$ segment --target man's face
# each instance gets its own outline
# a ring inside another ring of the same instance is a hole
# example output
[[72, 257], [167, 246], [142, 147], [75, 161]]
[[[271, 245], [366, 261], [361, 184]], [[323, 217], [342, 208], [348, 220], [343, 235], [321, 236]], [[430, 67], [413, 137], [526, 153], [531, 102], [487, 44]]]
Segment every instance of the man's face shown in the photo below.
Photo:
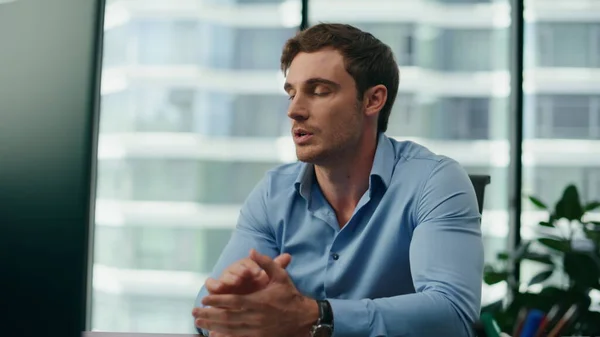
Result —
[[357, 99], [357, 93], [354, 79], [345, 70], [343, 57], [338, 51], [331, 49], [325, 49], [312, 53], [299, 53], [293, 60], [289, 68], [286, 80], [285, 89], [290, 97], [290, 102], [288, 113], [292, 123], [292, 134], [296, 148], [296, 153], [299, 160], [319, 165], [327, 164], [345, 157], [358, 145], [362, 134], [364, 117], [360, 103]]

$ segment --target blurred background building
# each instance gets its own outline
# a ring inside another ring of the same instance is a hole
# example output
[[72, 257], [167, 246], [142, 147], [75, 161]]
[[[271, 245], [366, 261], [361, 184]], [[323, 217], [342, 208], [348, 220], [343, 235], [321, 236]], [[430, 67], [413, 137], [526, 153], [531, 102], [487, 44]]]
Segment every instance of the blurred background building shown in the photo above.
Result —
[[[267, 169], [295, 159], [286, 113], [288, 104], [279, 67], [282, 45], [297, 32], [301, 19], [301, 0], [112, 0], [106, 6], [96, 212], [92, 323], [93, 330], [141, 332], [193, 332], [191, 314], [194, 298], [233, 230], [242, 202]], [[471, 173], [492, 175], [492, 182], [486, 191], [483, 226], [487, 261], [507, 246], [509, 231], [509, 94], [510, 3], [506, 0], [309, 0], [309, 23], [345, 22], [370, 32], [394, 49], [401, 71], [400, 87], [387, 134], [396, 138], [415, 140], [436, 152], [456, 159]], [[523, 193], [534, 193], [552, 204], [567, 183], [576, 182], [585, 200], [600, 198], [600, 2], [592, 0], [530, 0], [525, 2], [525, 121]], [[524, 204], [522, 237], [532, 236], [529, 228], [541, 215]], [[484, 287], [484, 300], [502, 295], [502, 290]]]

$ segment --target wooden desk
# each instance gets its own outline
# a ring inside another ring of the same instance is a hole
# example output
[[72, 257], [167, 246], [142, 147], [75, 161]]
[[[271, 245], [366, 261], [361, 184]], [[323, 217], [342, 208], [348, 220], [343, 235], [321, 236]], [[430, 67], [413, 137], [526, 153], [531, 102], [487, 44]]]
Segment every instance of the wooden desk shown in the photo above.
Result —
[[107, 332], [92, 332], [86, 331], [82, 333], [82, 337], [197, 337], [202, 335], [196, 334], [175, 334], [153, 333], [129, 333]]

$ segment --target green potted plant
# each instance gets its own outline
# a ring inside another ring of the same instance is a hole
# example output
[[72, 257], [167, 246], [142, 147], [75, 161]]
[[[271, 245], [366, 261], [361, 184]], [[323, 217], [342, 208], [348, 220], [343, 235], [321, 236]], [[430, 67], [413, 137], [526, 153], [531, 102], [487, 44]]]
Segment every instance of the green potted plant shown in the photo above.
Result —
[[[488, 312], [494, 317], [503, 332], [512, 333], [520, 312], [524, 309], [538, 309], [547, 313], [558, 303], [564, 308], [576, 303], [582, 308], [579, 312], [575, 323], [570, 325], [562, 334], [567, 335], [591, 335], [600, 333], [600, 312], [590, 311], [590, 290], [595, 289], [600, 290], [600, 222], [588, 220], [587, 213], [600, 208], [600, 201], [582, 203], [576, 186], [568, 185], [559, 200], [552, 209], [538, 197], [528, 196], [529, 201], [538, 208], [547, 212], [548, 220], [538, 222], [536, 239], [522, 242], [512, 255], [502, 251], [498, 256], [498, 263], [485, 265], [484, 282], [490, 285], [503, 281], [507, 282], [508, 296], [503, 300], [483, 308], [481, 312]], [[533, 263], [543, 266], [542, 270], [530, 279], [516, 282], [511, 267], [517, 263]]]

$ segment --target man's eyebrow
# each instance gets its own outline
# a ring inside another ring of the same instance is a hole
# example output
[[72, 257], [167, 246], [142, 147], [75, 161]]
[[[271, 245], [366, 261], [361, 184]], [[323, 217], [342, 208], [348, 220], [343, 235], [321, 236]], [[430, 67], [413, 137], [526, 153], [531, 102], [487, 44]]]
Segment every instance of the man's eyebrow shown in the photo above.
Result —
[[[323, 78], [318, 77], [316, 78], [311, 78], [305, 81], [305, 84], [309, 85], [313, 85], [322, 84], [331, 86], [335, 88], [339, 88], [340, 84], [336, 82]], [[287, 82], [285, 82], [284, 87], [284, 91], [288, 91], [293, 88], [293, 85]]]
[[319, 84], [323, 84], [327, 85], [337, 88], [341, 87], [340, 86], [340, 84], [336, 82], [322, 78], [311, 78], [306, 81], [306, 84], [312, 85]]
[[284, 90], [287, 92], [294, 87], [290, 84], [291, 83], [285, 82], [284, 86]]

